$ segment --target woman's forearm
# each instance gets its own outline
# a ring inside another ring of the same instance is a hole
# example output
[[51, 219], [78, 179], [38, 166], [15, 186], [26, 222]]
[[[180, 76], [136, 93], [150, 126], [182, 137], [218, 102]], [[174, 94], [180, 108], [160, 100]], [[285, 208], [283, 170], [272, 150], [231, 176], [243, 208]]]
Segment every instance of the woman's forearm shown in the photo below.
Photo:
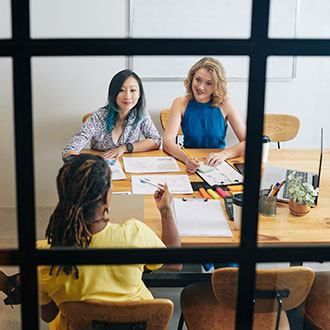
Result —
[[167, 247], [180, 247], [181, 245], [181, 241], [175, 224], [174, 221], [170, 207], [166, 206], [167, 207], [163, 207], [160, 211], [162, 224], [162, 240]]
[[245, 141], [242, 141], [232, 147], [223, 150], [223, 151], [226, 155], [225, 159], [228, 159], [241, 156], [244, 155], [245, 151], [245, 147], [246, 143]]
[[156, 142], [151, 139], [144, 139], [144, 140], [134, 143], [133, 144], [134, 149], [133, 152], [141, 152], [155, 150], [159, 149], [159, 145]]
[[184, 163], [186, 162], [187, 158], [189, 158], [185, 152], [175, 143], [172, 141], [164, 140], [163, 144], [164, 142], [163, 148], [165, 152], [166, 152], [177, 159], [183, 162]]

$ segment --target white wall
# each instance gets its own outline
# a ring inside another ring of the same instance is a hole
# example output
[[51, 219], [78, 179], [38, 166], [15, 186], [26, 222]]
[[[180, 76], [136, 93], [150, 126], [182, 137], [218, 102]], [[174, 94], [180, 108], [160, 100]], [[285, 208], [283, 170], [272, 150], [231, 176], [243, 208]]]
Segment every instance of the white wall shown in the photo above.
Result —
[[[127, 59], [121, 55], [114, 57], [53, 57], [33, 58], [32, 65], [33, 110], [36, 190], [37, 206], [53, 206], [56, 201], [55, 179], [61, 163], [61, 150], [79, 127], [83, 115], [104, 105], [106, 101], [108, 85], [111, 78], [116, 72], [126, 67]], [[281, 144], [283, 148], [319, 148], [319, 127], [325, 127], [325, 147], [329, 149], [330, 109], [329, 89], [330, 83], [330, 58], [308, 58], [298, 57], [297, 62], [297, 76], [290, 82], [267, 82], [265, 112], [272, 113], [287, 113], [297, 115], [301, 121], [301, 127], [297, 137], [293, 141]], [[38, 0], [33, 0], [31, 4], [32, 22], [31, 34], [35, 37], [63, 37], [67, 35], [75, 37], [125, 37], [127, 30], [127, 9], [124, 1], [91, 0], [53, 1]], [[12, 90], [11, 59], [0, 58], [0, 106], [1, 118], [0, 125], [1, 133], [0, 206], [15, 206], [15, 199], [14, 155], [13, 150]], [[299, 37], [330, 37], [330, 5], [327, 0], [302, 0], [298, 30]], [[183, 82], [144, 82], [148, 109], [158, 128], [162, 134], [158, 113], [163, 109], [169, 107], [175, 97], [184, 95]], [[246, 81], [230, 81], [228, 85], [229, 93], [238, 107], [242, 117], [246, 120], [247, 96], [248, 85]], [[10, 37], [10, 29], [2, 24], [0, 28], [0, 37]], [[228, 145], [235, 143], [235, 137], [229, 129]], [[115, 15], [114, 7], [122, 15]], [[89, 5], [93, 5], [93, 11], [89, 11]], [[67, 10], [58, 10], [59, 5]], [[4, 4], [5, 0], [0, 0], [0, 5]], [[58, 19], [64, 13], [65, 17]]]

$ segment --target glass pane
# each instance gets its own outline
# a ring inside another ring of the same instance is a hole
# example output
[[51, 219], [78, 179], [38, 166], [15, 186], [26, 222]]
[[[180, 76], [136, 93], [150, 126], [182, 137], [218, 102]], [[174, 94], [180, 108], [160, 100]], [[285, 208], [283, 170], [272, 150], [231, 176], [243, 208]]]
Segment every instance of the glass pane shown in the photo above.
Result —
[[127, 14], [126, 1], [106, 0], [98, 0], [96, 4], [94, 0], [73, 0], [69, 1], [61, 0], [57, 1], [49, 0], [32, 0], [30, 12], [31, 14], [31, 38], [103, 38], [126, 37], [127, 33]]
[[22, 329], [21, 324], [21, 305], [13, 303], [13, 308], [9, 305], [5, 305], [3, 301], [5, 298], [8, 303], [9, 299], [13, 299], [16, 303], [19, 296], [16, 293], [15, 298], [13, 295], [9, 298], [7, 294], [6, 294], [1, 290], [6, 286], [7, 280], [6, 276], [13, 276], [19, 273], [19, 267], [13, 266], [4, 266], [0, 265], [0, 297], [2, 304], [0, 311], [1, 326], [3, 329], [20, 330]]
[[36, 201], [38, 225], [38, 238], [43, 238], [49, 217], [57, 202], [56, 177], [59, 169], [62, 165], [61, 154], [64, 147], [78, 130], [86, 113], [93, 112], [106, 104], [109, 82], [113, 75], [125, 67], [125, 57], [102, 58], [92, 57], [48, 57], [46, 58], [32, 58], [33, 113], [34, 137], [35, 181]]
[[[281, 314], [281, 322], [285, 323], [289, 322], [291, 329], [314, 329], [313, 325], [327, 324], [329, 320], [328, 313], [322, 313], [325, 309], [329, 301], [330, 279], [330, 263], [326, 261], [322, 263], [316, 262], [303, 262], [302, 267], [294, 267], [285, 262], [279, 263], [261, 263], [257, 264], [257, 284], [259, 281], [259, 289], [278, 290], [279, 294], [286, 295], [285, 290], [290, 290], [287, 297], [282, 299], [283, 305], [283, 310], [286, 310], [286, 314]], [[271, 299], [264, 299], [262, 308], [266, 308]], [[277, 311], [278, 307], [278, 303], [274, 299], [274, 310]], [[257, 301], [256, 309], [261, 308]], [[255, 321], [258, 314], [255, 313]], [[266, 275], [269, 278], [265, 279]]]
[[0, 179], [1, 183], [0, 194], [0, 219], [2, 230], [0, 234], [0, 248], [17, 248], [18, 244], [17, 240], [16, 195], [15, 168], [15, 155], [14, 132], [13, 102], [12, 62], [11, 58], [0, 58], [0, 111], [2, 120], [0, 122], [1, 140], [0, 144], [1, 152], [1, 164]]
[[0, 39], [6, 39], [11, 38], [11, 18], [10, 1], [8, 0], [0, 0]]
[[329, 38], [330, 34], [329, 12], [330, 8], [329, 2], [324, 0], [306, 0], [302, 1], [298, 0], [271, 0], [270, 5], [270, 13], [269, 36], [271, 38]]
[[297, 32], [299, 24], [300, 6], [301, 0], [271, 0], [270, 3], [269, 29], [269, 34], [268, 32], [270, 38], [294, 38], [297, 36]]
[[[262, 195], [260, 199], [259, 230], [260, 244], [323, 244], [329, 244], [330, 228], [326, 219], [329, 212], [328, 194], [330, 181], [330, 177], [328, 169], [327, 149], [329, 145], [326, 134], [330, 120], [329, 113], [323, 109], [329, 108], [330, 104], [327, 94], [327, 88], [330, 77], [330, 62], [328, 57], [296, 57], [296, 73], [294, 78], [286, 82], [267, 82], [266, 91], [264, 134], [269, 136], [271, 142], [263, 144], [270, 146], [268, 161], [263, 164], [263, 168], [261, 188]], [[315, 198], [316, 207], [301, 210], [303, 217], [296, 217], [298, 211], [292, 211], [293, 207], [289, 201], [290, 197], [300, 204], [306, 203], [310, 205]], [[296, 170], [296, 174], [300, 179], [289, 184], [291, 178], [287, 176], [292, 170]], [[323, 128], [323, 159], [321, 163], [321, 128]], [[277, 63], [276, 57], [270, 57], [268, 63], [269, 67]], [[319, 190], [317, 199], [313, 196], [312, 187], [317, 188], [319, 184]], [[281, 182], [285, 182], [278, 192], [274, 187]], [[300, 182], [308, 182], [311, 186], [304, 184], [300, 187]], [[277, 141], [279, 141], [281, 149], [278, 149]], [[323, 169], [320, 174], [320, 163]], [[306, 193], [311, 190], [312, 194]]]
[[206, 6], [203, 2], [194, 0], [174, 1], [176, 0], [158, 1], [131, 0], [131, 4], [132, 8], [131, 13], [131, 35], [136, 38], [143, 37], [149, 37], [164, 38], [168, 37], [177, 38], [248, 38], [250, 34], [251, 15], [252, 1], [238, 1], [230, 2], [223, 0], [209, 0]]

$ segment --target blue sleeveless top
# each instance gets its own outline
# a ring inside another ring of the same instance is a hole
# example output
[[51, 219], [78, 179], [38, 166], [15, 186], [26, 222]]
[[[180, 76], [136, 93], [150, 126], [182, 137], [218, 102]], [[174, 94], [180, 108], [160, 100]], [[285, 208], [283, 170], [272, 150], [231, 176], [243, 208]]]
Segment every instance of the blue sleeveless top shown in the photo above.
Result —
[[212, 100], [207, 103], [200, 103], [195, 100], [188, 102], [188, 104], [181, 122], [181, 126], [184, 136], [184, 148], [215, 148], [224, 149], [226, 145], [225, 139], [228, 126], [226, 124], [220, 108], [214, 107], [211, 106]]

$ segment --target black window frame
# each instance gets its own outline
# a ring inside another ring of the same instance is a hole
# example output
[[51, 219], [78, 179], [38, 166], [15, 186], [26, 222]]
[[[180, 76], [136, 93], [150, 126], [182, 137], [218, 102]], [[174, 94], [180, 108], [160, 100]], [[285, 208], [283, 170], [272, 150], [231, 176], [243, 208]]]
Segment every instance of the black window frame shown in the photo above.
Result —
[[[0, 57], [12, 57], [13, 64], [15, 147], [17, 213], [19, 249], [0, 249], [0, 264], [5, 265], [17, 265], [21, 267], [23, 300], [21, 313], [22, 329], [39, 328], [37, 274], [36, 269], [38, 265], [66, 263], [85, 264], [105, 264], [174, 262], [199, 263], [212, 261], [227, 262], [234, 261], [240, 263], [239, 278], [239, 288], [236, 319], [236, 329], [252, 329], [253, 307], [252, 299], [254, 287], [256, 262], [309, 261], [328, 260], [330, 253], [330, 245], [316, 246], [291, 246], [261, 247], [257, 245], [258, 214], [257, 205], [260, 177], [261, 141], [263, 122], [267, 57], [272, 55], [285, 56], [330, 56], [330, 39], [268, 39], [269, 0], [252, 0], [251, 35], [249, 39], [132, 39], [128, 38], [92, 39], [30, 39], [29, 0], [11, 0], [12, 22], [12, 39], [0, 40]], [[35, 204], [32, 115], [31, 72], [31, 57], [36, 56], [81, 56], [142, 55], [205, 55], [203, 54], [224, 55], [244, 55], [250, 57], [248, 100], [245, 189], [241, 241], [239, 246], [198, 248], [172, 248], [161, 251], [153, 249], [97, 250], [80, 251], [64, 250], [35, 250]]]

